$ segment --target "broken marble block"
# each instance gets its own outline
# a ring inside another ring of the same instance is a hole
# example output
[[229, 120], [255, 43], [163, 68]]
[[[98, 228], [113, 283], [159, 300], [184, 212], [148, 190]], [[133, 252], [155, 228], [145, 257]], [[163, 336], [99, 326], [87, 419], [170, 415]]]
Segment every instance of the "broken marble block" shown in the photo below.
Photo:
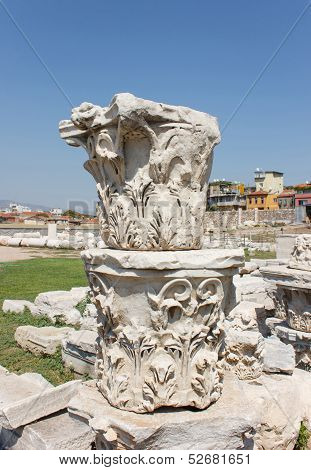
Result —
[[252, 380], [260, 377], [263, 371], [263, 356], [264, 340], [261, 334], [257, 331], [239, 330], [231, 329], [226, 333], [224, 359], [225, 357], [225, 369], [235, 373], [240, 380]]
[[263, 366], [264, 372], [271, 373], [279, 373], [292, 374], [294, 370], [295, 366], [295, 351], [292, 345], [288, 344], [284, 344], [280, 339], [275, 336], [273, 336], [264, 339]]
[[251, 380], [257, 378], [262, 374], [263, 368], [263, 354], [264, 340], [261, 333], [265, 318], [265, 310], [263, 305], [252, 302], [242, 301], [231, 311], [227, 317], [225, 324], [225, 336], [224, 363], [225, 369], [235, 373], [241, 380]]
[[269, 311], [274, 309], [274, 304], [269, 294], [272, 286], [261, 277], [248, 275], [238, 276], [234, 276], [233, 281], [236, 288], [236, 297], [238, 302], [245, 301], [259, 303], [264, 305], [265, 309]]
[[254, 262], [245, 262], [244, 266], [242, 266], [239, 270], [239, 274], [242, 275], [249, 274], [253, 272], [258, 269], [258, 264]]
[[62, 340], [67, 337], [70, 332], [75, 331], [70, 327], [58, 328], [50, 326], [40, 328], [29, 325], [25, 325], [17, 328], [14, 336], [16, 341], [23, 349], [31, 352], [36, 355], [52, 355], [56, 353], [58, 347], [60, 347]]
[[70, 402], [68, 408], [70, 415], [77, 416], [86, 421], [96, 433], [96, 449], [105, 449], [175, 450], [254, 449], [277, 450], [294, 448], [303, 421], [310, 430], [311, 402], [311, 373], [296, 369], [292, 375], [264, 374], [254, 382], [241, 381], [233, 374], [225, 371], [223, 393], [217, 402], [207, 409], [199, 411], [191, 409], [162, 408], [150, 414], [138, 414], [118, 409], [110, 405], [95, 386], [95, 381], [85, 382]]
[[37, 420], [43, 417], [67, 408], [69, 400], [76, 394], [81, 383], [80, 381], [73, 381], [54, 387], [45, 380], [39, 380], [31, 374], [18, 375], [9, 373], [10, 374], [1, 374], [0, 383], [0, 427], [7, 429], [14, 429]]
[[236, 305], [234, 309], [232, 309], [227, 317], [227, 323], [230, 328], [245, 330], [252, 330], [261, 331], [266, 320], [265, 309], [262, 304], [248, 301], [242, 301]]
[[12, 430], [4, 429], [0, 429], [0, 449], [5, 450], [88, 450], [92, 449], [95, 438], [95, 433], [88, 425], [75, 417], [69, 416], [68, 412], [58, 412], [58, 413], [48, 416], [22, 427]]
[[92, 303], [88, 303], [86, 306], [81, 319], [80, 324], [80, 328], [83, 330], [88, 330], [97, 331], [97, 311], [96, 306]]
[[2, 309], [4, 313], [23, 313], [26, 308], [30, 309], [33, 305], [33, 303], [29, 301], [25, 300], [5, 299], [7, 300], [4, 300]]
[[281, 341], [287, 345], [292, 345], [295, 351], [295, 359], [296, 367], [309, 371], [311, 370], [311, 333], [306, 332], [292, 329], [288, 325], [284, 320], [276, 318], [269, 318], [266, 323], [270, 330], [272, 334], [278, 337]]
[[70, 324], [79, 324], [81, 320], [81, 315], [79, 311], [76, 307], [86, 296], [88, 291], [88, 287], [79, 287], [77, 288], [73, 288], [69, 291], [55, 291], [40, 293], [36, 298], [34, 303], [36, 308], [37, 314], [46, 316], [54, 322], [61, 321]]
[[65, 366], [71, 368], [78, 375], [87, 375], [93, 378], [96, 377], [95, 371], [96, 347], [98, 336], [97, 331], [85, 330], [78, 330], [70, 333], [62, 342], [62, 356]]

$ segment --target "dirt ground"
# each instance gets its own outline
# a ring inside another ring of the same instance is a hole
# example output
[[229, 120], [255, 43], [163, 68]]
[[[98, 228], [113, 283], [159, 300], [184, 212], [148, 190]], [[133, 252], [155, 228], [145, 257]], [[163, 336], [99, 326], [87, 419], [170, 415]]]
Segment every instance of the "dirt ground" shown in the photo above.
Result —
[[0, 246], [0, 262], [7, 262], [20, 260], [24, 260], [36, 258], [79, 258], [81, 252], [73, 250], [56, 250], [45, 248], [34, 248], [18, 247], [14, 247]]

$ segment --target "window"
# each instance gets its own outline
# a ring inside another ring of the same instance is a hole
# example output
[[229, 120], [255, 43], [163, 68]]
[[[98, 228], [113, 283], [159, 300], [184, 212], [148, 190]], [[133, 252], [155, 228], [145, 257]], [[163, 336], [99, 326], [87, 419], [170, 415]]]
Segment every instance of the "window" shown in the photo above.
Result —
[[261, 203], [264, 204], [264, 198], [262, 196], [261, 200]]
[[257, 196], [255, 199], [255, 204], [257, 204]]

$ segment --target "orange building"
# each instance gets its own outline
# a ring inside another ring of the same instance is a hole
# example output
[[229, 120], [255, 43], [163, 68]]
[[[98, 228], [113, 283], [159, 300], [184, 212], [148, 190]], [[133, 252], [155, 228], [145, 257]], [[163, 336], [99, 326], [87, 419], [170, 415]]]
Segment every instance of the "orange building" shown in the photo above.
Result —
[[247, 209], [253, 209], [257, 208], [259, 210], [274, 210], [279, 208], [278, 203], [278, 198], [277, 194], [269, 194], [268, 192], [262, 191], [256, 191], [250, 193], [246, 195], [247, 203]]

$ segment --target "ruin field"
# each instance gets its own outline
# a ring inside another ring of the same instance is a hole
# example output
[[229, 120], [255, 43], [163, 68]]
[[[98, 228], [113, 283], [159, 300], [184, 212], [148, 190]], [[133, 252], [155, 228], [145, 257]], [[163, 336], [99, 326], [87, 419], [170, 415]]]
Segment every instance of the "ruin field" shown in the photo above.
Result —
[[[16, 299], [23, 299], [33, 301], [40, 292], [58, 290], [68, 290], [73, 287], [87, 286], [87, 281], [81, 259], [39, 258], [28, 260], [0, 263], [0, 303], [1, 307], [5, 298]], [[41, 374], [55, 386], [74, 378], [73, 372], [63, 366], [60, 351], [52, 356], [40, 357], [35, 356], [19, 347], [14, 339], [14, 335], [17, 327], [23, 325], [31, 325], [39, 327], [48, 326], [65, 326], [61, 324], [55, 325], [47, 318], [34, 316], [27, 310], [21, 314], [4, 314], [0, 307], [0, 364], [11, 372], [19, 373], [36, 372]]]

